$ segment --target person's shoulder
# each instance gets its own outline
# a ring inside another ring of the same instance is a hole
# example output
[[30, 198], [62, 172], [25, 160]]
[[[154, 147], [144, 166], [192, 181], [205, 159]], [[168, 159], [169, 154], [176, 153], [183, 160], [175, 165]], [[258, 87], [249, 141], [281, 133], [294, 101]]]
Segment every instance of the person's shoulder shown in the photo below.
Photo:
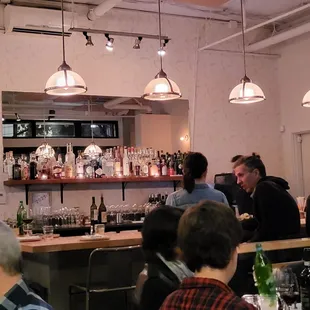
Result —
[[177, 289], [168, 295], [165, 299], [160, 309], [160, 310], [171, 309], [171, 308], [175, 303], [175, 301], [179, 298], [181, 290], [179, 290]]
[[36, 294], [32, 292], [30, 292], [26, 295], [28, 295], [28, 305], [24, 308], [31, 309], [31, 305], [35, 306], [35, 309], [40, 310], [53, 310], [52, 306], [50, 305], [46, 302], [39, 296]]
[[207, 191], [208, 189], [209, 193], [213, 193], [211, 194], [217, 197], [221, 197], [219, 198], [225, 197], [225, 194], [222, 192], [209, 186], [208, 185]]

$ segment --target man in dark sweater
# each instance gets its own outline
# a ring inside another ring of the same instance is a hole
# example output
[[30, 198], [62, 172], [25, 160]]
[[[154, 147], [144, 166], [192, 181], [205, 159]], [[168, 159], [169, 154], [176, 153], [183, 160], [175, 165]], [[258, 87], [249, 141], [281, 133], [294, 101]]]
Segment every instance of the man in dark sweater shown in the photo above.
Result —
[[251, 193], [254, 205], [254, 216], [257, 220], [259, 225], [254, 236], [250, 241], [261, 241], [287, 239], [297, 237], [300, 231], [300, 217], [297, 204], [291, 195], [287, 191], [289, 188], [287, 181], [279, 177], [266, 176], [266, 169], [259, 155], [254, 154], [251, 156], [244, 156], [235, 162], [234, 167], [234, 172], [237, 178], [237, 182], [246, 192]]

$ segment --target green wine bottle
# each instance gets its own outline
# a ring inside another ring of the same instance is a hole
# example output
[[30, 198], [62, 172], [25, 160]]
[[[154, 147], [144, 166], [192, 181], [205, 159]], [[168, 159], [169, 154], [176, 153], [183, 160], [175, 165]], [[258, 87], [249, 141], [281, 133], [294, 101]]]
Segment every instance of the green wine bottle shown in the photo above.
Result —
[[23, 204], [23, 201], [20, 201], [20, 202], [17, 213], [17, 227], [19, 230], [19, 235], [24, 235], [23, 224], [23, 219], [27, 217], [27, 212]]
[[272, 266], [270, 262], [264, 253], [261, 244], [256, 244], [256, 255], [254, 265], [254, 273], [258, 290], [260, 295], [269, 300], [271, 306], [276, 305], [277, 299], [275, 282], [272, 270]]

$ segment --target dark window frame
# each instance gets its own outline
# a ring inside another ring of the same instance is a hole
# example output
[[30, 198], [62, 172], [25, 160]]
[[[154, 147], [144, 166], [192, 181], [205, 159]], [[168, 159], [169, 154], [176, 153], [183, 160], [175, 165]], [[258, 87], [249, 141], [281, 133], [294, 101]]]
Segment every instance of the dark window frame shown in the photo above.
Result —
[[[3, 139], [41, 139], [44, 137], [37, 137], [36, 134], [36, 123], [41, 123], [44, 121], [42, 120], [20, 120], [22, 121], [18, 122], [15, 120], [6, 120], [1, 123], [6, 124], [13, 124], [13, 137], [4, 137], [3, 135]], [[74, 131], [75, 133], [73, 137], [56, 136], [48, 137], [46, 138], [51, 139], [60, 139], [58, 138], [71, 139], [79, 138], [86, 139], [90, 138], [92, 137], [82, 136], [82, 122], [83, 124], [87, 123], [91, 124], [91, 121], [82, 121], [60, 120], [54, 120], [52, 119], [46, 122], [53, 123], [73, 123], [75, 128]], [[30, 123], [31, 125], [30, 124], [32, 131], [32, 135], [28, 137], [18, 137], [17, 134], [17, 124], [19, 124], [20, 123]], [[117, 121], [95, 121], [94, 124], [99, 125], [110, 124], [114, 124], [116, 129], [116, 135], [112, 137], [96, 137], [96, 139], [119, 139], [119, 122]]]

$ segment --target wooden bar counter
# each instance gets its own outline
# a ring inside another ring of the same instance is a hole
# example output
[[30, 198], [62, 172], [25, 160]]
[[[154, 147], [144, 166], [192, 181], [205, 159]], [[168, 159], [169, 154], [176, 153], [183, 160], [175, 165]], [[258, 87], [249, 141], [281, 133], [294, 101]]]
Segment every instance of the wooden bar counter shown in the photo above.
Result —
[[[141, 233], [137, 231], [125, 231], [120, 233], [110, 232], [105, 234], [110, 238], [109, 240], [87, 241], [81, 241], [81, 236], [71, 237], [62, 237], [49, 240], [44, 240], [33, 242], [22, 242], [21, 247], [22, 251], [28, 253], [45, 253], [69, 251], [92, 249], [100, 247], [118, 247], [140, 245], [142, 241]], [[296, 239], [274, 241], [262, 242], [263, 249], [266, 251], [271, 251], [298, 248], [310, 247], [310, 238], [302, 238]], [[242, 254], [254, 252], [256, 243], [244, 243], [239, 246], [239, 253]]]

